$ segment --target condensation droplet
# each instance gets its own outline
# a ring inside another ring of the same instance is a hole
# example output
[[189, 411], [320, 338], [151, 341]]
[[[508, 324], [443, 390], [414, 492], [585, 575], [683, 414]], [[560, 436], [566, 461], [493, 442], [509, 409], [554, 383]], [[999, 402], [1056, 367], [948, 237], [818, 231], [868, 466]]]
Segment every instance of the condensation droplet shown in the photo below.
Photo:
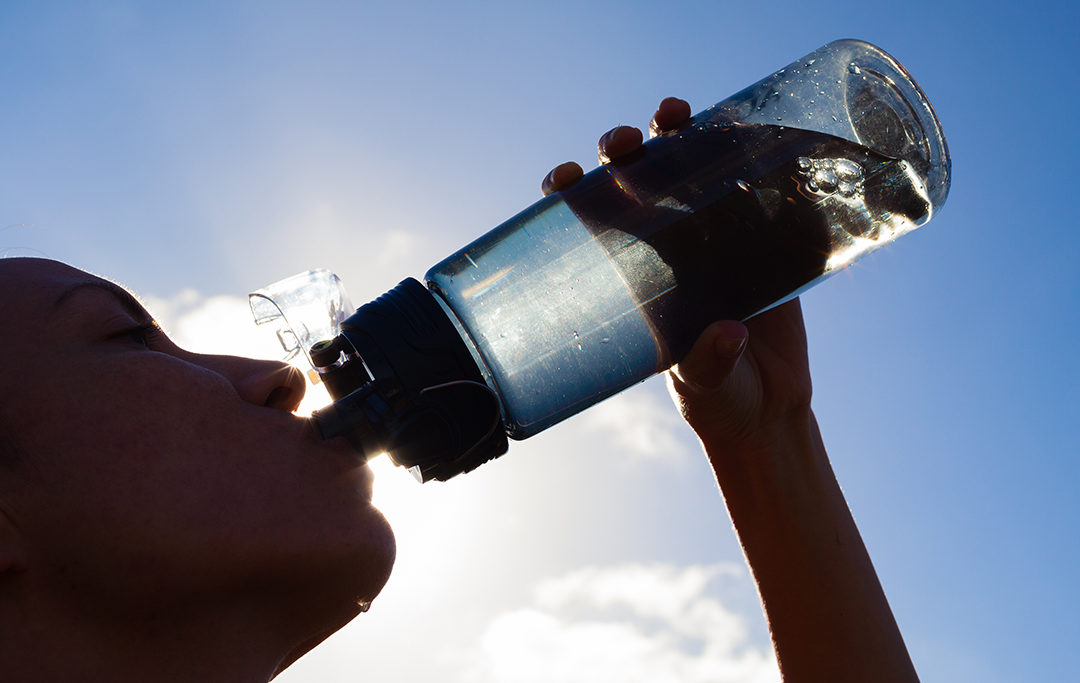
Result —
[[736, 184], [740, 189], [744, 191], [751, 192], [752, 190], [749, 184], [745, 181], [741, 179], [736, 180]]

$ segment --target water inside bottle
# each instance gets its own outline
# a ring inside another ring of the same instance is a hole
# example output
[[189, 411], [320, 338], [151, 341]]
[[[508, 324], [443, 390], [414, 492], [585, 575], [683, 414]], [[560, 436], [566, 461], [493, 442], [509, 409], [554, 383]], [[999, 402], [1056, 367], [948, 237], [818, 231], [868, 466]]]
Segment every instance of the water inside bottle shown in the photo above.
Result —
[[542, 200], [433, 268], [427, 278], [469, 331], [504, 402], [509, 436], [523, 439], [601, 399], [678, 362], [707, 324], [720, 319], [744, 320], [794, 296], [861, 255], [928, 221], [932, 207], [921, 179], [908, 162], [884, 156], [853, 142], [821, 133], [774, 125], [706, 123], [691, 126], [671, 138], [653, 140], [635, 156], [592, 172], [572, 188]]

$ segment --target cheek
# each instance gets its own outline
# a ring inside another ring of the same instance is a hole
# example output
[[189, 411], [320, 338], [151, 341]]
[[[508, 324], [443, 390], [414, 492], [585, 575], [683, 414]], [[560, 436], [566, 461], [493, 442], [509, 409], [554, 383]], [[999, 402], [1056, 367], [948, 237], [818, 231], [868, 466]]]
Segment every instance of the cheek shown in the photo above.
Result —
[[68, 472], [88, 472], [95, 479], [115, 478], [119, 485], [136, 486], [159, 470], [164, 475], [171, 467], [181, 471], [190, 457], [208, 456], [211, 450], [221, 447], [227, 436], [222, 430], [228, 421], [228, 408], [236, 403], [233, 390], [220, 376], [179, 362], [167, 362], [135, 363], [99, 377], [90, 387], [69, 387], [53, 400], [53, 411], [65, 418], [52, 429], [30, 430], [41, 436], [40, 450]]
[[133, 541], [132, 535], [174, 537], [177, 530], [208, 515], [208, 501], [224, 484], [220, 478], [236, 467], [230, 463], [229, 409], [236, 411], [237, 403], [230, 386], [219, 376], [182, 363], [181, 362], [134, 362], [81, 375], [81, 382], [44, 382], [27, 401], [27, 405], [47, 406], [47, 411], [20, 411], [23, 418], [17, 428], [40, 476], [39, 509], [52, 518], [55, 525], [66, 525], [71, 536], [77, 533], [102, 543], [117, 544]]
[[129, 363], [47, 396], [45, 390], [27, 398], [30, 406], [50, 400], [50, 413], [34, 413], [18, 427], [32, 437], [27, 445], [40, 466], [40, 486], [27, 497], [34, 533], [50, 562], [117, 591], [134, 590], [132, 575], [148, 582], [139, 593], [241, 581], [255, 574], [271, 574], [283, 583], [331, 566], [340, 567], [332, 584], [346, 579], [380, 587], [393, 557], [393, 538], [380, 515], [361, 497], [359, 470], [312, 443], [302, 443], [297, 419], [244, 403], [224, 377], [195, 366], [153, 358], [155, 365]]

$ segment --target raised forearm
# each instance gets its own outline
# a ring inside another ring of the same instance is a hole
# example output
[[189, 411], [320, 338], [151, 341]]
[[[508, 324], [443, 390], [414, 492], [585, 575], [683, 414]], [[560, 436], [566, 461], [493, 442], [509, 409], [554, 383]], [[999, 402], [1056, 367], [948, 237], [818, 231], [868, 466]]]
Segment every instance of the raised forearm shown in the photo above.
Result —
[[785, 682], [864, 682], [918, 681], [917, 676], [866, 550], [832, 471], [813, 415], [807, 410], [751, 447], [704, 443], [744, 551], [758, 586]]

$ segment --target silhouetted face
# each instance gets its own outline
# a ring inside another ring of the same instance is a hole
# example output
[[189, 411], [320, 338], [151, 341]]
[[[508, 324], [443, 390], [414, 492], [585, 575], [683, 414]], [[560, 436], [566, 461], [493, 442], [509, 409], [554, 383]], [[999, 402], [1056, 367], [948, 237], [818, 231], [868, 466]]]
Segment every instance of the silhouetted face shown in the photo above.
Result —
[[60, 263], [36, 259], [0, 259], [0, 287], [2, 416], [23, 455], [17, 468], [0, 468], [0, 506], [15, 522], [26, 544], [29, 570], [46, 586], [89, 614], [159, 614], [176, 618], [215, 608], [264, 608], [270, 616], [306, 619], [299, 605], [334, 628], [355, 614], [355, 602], [374, 598], [388, 577], [394, 555], [394, 538], [380, 513], [371, 506], [371, 472], [343, 441], [320, 442], [306, 421], [291, 414], [304, 390], [300, 373], [279, 363], [189, 353], [174, 345], [154, 326], [143, 308], [116, 286]]

